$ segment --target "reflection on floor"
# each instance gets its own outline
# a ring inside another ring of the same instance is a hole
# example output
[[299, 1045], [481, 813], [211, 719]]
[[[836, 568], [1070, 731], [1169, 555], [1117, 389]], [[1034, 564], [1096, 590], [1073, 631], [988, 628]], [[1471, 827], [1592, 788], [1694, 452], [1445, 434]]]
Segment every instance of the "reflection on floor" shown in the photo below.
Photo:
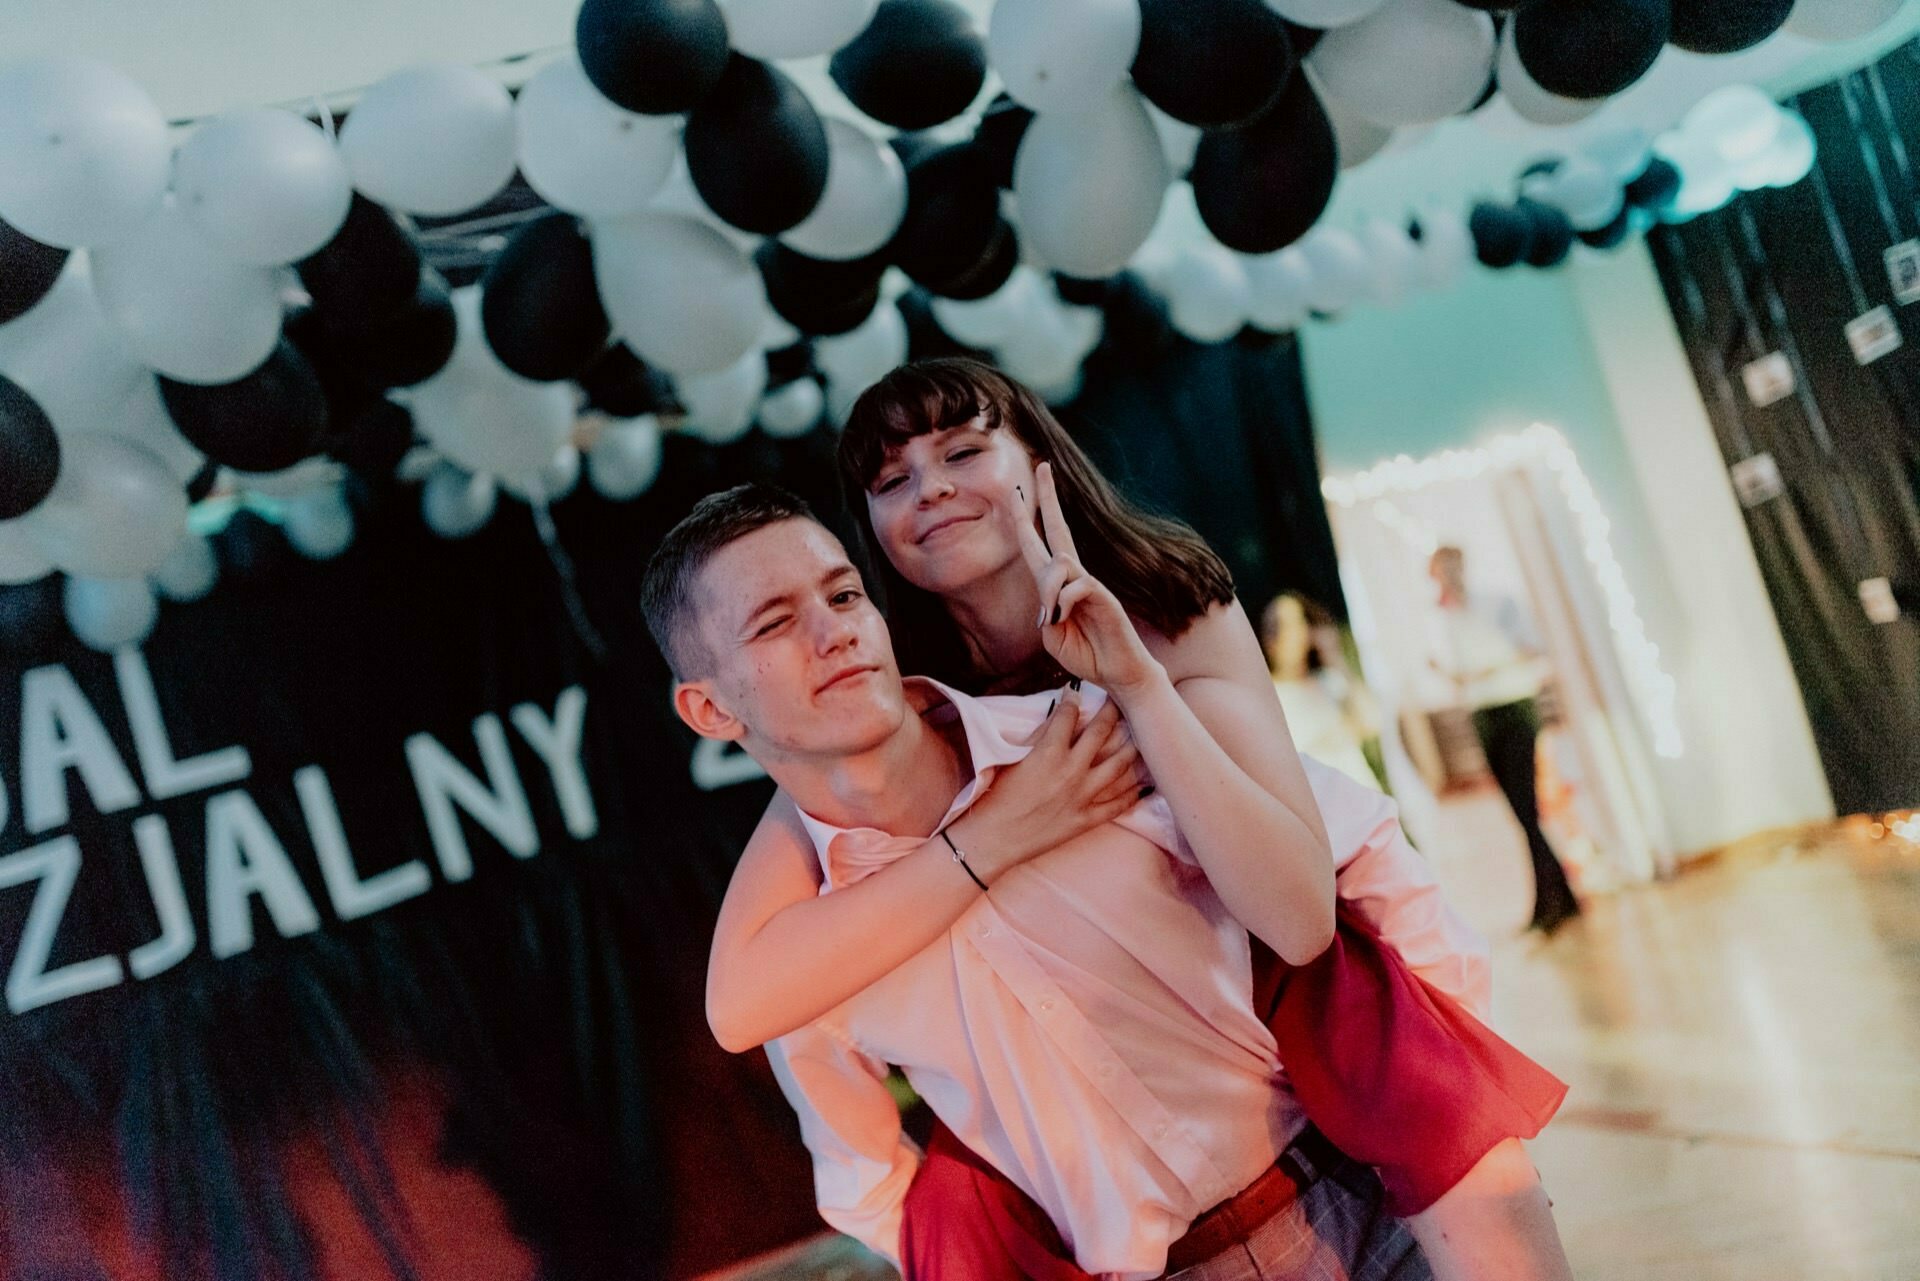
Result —
[[[1506, 1034], [1572, 1084], [1567, 1107], [1534, 1147], [1578, 1276], [1590, 1281], [1899, 1281], [1920, 1277], [1920, 848], [1858, 822], [1804, 838], [1758, 839], [1664, 883], [1603, 898], [1549, 942], [1516, 934], [1531, 904], [1523, 852], [1503, 839], [1498, 798], [1473, 795], [1448, 804], [1448, 832], [1429, 836], [1435, 860], [1458, 904], [1496, 940], [1496, 1021]], [[844, 1243], [828, 1240], [736, 1275], [728, 1281], [860, 1281], [892, 1275]]]

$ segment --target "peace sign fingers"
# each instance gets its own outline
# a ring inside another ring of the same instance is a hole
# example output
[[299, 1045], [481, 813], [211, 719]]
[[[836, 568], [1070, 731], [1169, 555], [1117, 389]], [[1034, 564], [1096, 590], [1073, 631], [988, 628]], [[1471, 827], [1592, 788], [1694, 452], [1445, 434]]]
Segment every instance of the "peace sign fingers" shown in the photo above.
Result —
[[1078, 563], [1077, 553], [1071, 532], [1059, 502], [1057, 489], [1051, 464], [1043, 461], [1036, 466], [1037, 498], [1047, 543], [1054, 554]]

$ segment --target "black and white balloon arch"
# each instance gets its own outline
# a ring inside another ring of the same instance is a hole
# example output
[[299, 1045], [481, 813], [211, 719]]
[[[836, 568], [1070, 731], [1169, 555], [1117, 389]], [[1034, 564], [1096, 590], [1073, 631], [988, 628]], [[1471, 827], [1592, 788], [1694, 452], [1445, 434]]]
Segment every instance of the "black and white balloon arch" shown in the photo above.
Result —
[[[1078, 0], [999, 0], [985, 31], [953, 0], [583, 0], [573, 48], [510, 93], [498, 77], [457, 65], [410, 66], [367, 89], [339, 128], [281, 110], [241, 107], [176, 134], [141, 86], [96, 60], [41, 58], [0, 68], [0, 582], [27, 582], [53, 571], [121, 586], [67, 592], [68, 612], [89, 640], [119, 643], [141, 631], [141, 592], [198, 586], [206, 562], [186, 536], [185, 496], [218, 472], [272, 501], [297, 551], [334, 555], [352, 535], [328, 459], [388, 474], [419, 440], [444, 462], [423, 489], [423, 512], [444, 533], [475, 527], [500, 492], [548, 501], [585, 476], [613, 497], [640, 492], [658, 464], [657, 413], [718, 444], [753, 427], [793, 436], [844, 414], [858, 392], [906, 355], [908, 329], [894, 300], [908, 284], [931, 295], [935, 320], [1054, 397], [1069, 397], [1102, 329], [1099, 311], [1062, 299], [1051, 274], [1094, 281], [1132, 267], [1167, 293], [1174, 326], [1199, 341], [1401, 294], [1490, 254], [1462, 213], [1426, 212], [1416, 240], [1398, 223], [1316, 230], [1340, 169], [1380, 149], [1397, 127], [1470, 111], [1495, 85], [1529, 118], [1572, 120], [1643, 75], [1668, 41], [1701, 53], [1747, 48], [1785, 24], [1810, 39], [1850, 39], [1888, 20], [1897, 0]], [[1523, 192], [1530, 231], [1518, 261], [1551, 258], [1561, 221], [1582, 238], [1612, 234], [1589, 166], [1568, 165], [1549, 198]], [[1687, 142], [1670, 157], [1685, 174], [1677, 209], [1793, 165]], [[822, 54], [848, 106], [823, 112], [779, 63]], [[519, 174], [539, 208], [506, 231], [459, 224], [497, 201]], [[1169, 207], [1190, 210], [1204, 232], [1169, 257], [1152, 240]], [[451, 244], [488, 263], [478, 282], [452, 289], [434, 266]], [[805, 371], [769, 382], [768, 352], [806, 350]], [[582, 432], [583, 406], [617, 424]], [[980, 110], [994, 75], [1006, 93]]]

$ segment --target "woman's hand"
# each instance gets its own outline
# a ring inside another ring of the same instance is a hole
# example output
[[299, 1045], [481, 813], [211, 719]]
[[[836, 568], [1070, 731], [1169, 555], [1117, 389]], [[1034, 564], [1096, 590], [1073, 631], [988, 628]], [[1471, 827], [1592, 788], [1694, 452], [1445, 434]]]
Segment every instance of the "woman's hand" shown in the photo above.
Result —
[[975, 872], [987, 880], [1121, 815], [1153, 789], [1142, 786], [1138, 770], [1138, 753], [1112, 699], [1083, 724], [1078, 693], [1066, 690], [1038, 731], [1031, 754], [998, 774], [982, 799], [948, 829]]
[[1165, 671], [1145, 646], [1120, 600], [1081, 565], [1059, 501], [1050, 463], [1041, 462], [1036, 469], [1037, 502], [1046, 540], [1027, 520], [1018, 522], [1022, 551], [1039, 590], [1041, 609], [1038, 621], [1045, 649], [1064, 669], [1117, 695], [1148, 685]]

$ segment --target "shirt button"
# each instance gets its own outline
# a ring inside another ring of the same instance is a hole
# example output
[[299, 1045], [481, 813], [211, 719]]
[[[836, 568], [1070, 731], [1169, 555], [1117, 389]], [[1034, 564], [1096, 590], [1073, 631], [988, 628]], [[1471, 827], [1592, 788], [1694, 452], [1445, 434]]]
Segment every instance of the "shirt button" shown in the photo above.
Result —
[[1044, 1012], [1049, 1012], [1053, 1010], [1055, 1002], [1051, 999], [1044, 999], [1040, 1004], [1040, 1009]]
[[978, 935], [981, 937], [991, 937], [993, 933], [993, 929], [990, 925], [982, 924], [978, 929]]
[[1156, 1138], [1164, 1138], [1168, 1130], [1168, 1126], [1164, 1123], [1160, 1123], [1155, 1126], [1153, 1131]]

